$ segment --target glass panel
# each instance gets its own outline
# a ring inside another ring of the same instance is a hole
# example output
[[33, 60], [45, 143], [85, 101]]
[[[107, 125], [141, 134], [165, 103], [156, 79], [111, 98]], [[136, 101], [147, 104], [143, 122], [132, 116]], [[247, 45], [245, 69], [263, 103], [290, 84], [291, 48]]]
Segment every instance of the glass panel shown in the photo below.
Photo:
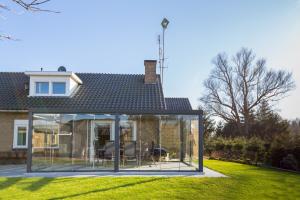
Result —
[[158, 154], [157, 150], [160, 146], [159, 125], [159, 116], [153, 115], [144, 115], [146, 116], [141, 116], [137, 127], [138, 127], [138, 133], [137, 137], [138, 145], [139, 165], [139, 169], [142, 170], [160, 170], [160, 166]]
[[122, 168], [136, 170], [138, 169], [138, 163], [137, 144], [136, 140], [137, 130], [137, 123], [139, 119], [139, 116], [129, 115], [131, 116], [122, 115], [120, 119], [120, 127], [119, 125], [120, 133], [120, 168]]
[[[33, 119], [32, 152], [32, 171], [73, 171], [96, 170], [113, 170], [116, 155], [115, 148], [115, 116], [108, 114], [99, 115], [87, 114], [34, 114]], [[164, 170], [186, 171], [197, 170], [199, 161], [198, 154], [198, 116], [178, 115], [122, 115], [120, 118], [120, 160], [119, 167], [123, 170], [155, 170], [153, 171]], [[18, 144], [24, 144], [26, 141], [26, 128], [20, 126], [18, 130]]]
[[55, 158], [59, 151], [59, 138], [58, 136], [59, 124], [56, 120], [56, 116], [51, 114], [47, 115], [33, 115], [33, 123], [32, 146], [32, 171], [39, 170], [45, 170], [54, 171], [53, 166], [54, 167], [56, 162], [59, 162]]
[[59, 141], [60, 139], [58, 154], [55, 155], [56, 159], [58, 162], [56, 164], [55, 169], [72, 170], [73, 168], [72, 164], [73, 165], [75, 161], [73, 158], [75, 143], [74, 145], [75, 135], [74, 126], [75, 120], [74, 122], [75, 115], [69, 114], [61, 114], [57, 116], [57, 121], [59, 125]]
[[[199, 153], [198, 155], [199, 147], [199, 117], [197, 116], [192, 116], [191, 121], [191, 152], [192, 161], [196, 169], [198, 169], [199, 163]], [[201, 138], [202, 140], [204, 139], [202, 138]]]
[[26, 137], [27, 129], [28, 128], [19, 126], [18, 128], [17, 126], [17, 145], [20, 146], [26, 146]]
[[75, 170], [91, 170], [92, 166], [90, 161], [89, 163], [89, 142], [88, 138], [90, 138], [91, 129], [90, 128], [90, 122], [86, 116], [85, 115], [75, 114], [73, 117], [73, 122], [72, 127], [73, 125], [72, 144], [72, 169]]
[[53, 94], [65, 94], [66, 92], [66, 83], [64, 82], [53, 82], [52, 84], [53, 90]]
[[35, 114], [33, 117], [33, 128], [32, 151], [32, 171], [74, 171], [97, 170], [113, 170], [114, 154], [114, 142], [110, 140], [112, 139], [111, 136], [114, 130], [114, 116], [109, 116], [111, 117], [88, 114]]
[[189, 170], [196, 170], [198, 167], [198, 116], [182, 116], [182, 122], [181, 120], [182, 128], [182, 133], [181, 131], [182, 137], [181, 135], [182, 141], [182, 161], [180, 164], [180, 170], [184, 171]]
[[158, 149], [158, 153], [161, 167], [161, 170], [179, 170], [181, 158], [180, 150], [181, 152], [180, 128], [181, 130], [180, 118], [174, 115], [169, 115], [167, 116], [161, 116], [160, 125], [160, 140], [161, 144], [160, 145], [160, 149]]
[[96, 115], [94, 116], [94, 120], [92, 123], [92, 132], [90, 144], [91, 144], [90, 153], [90, 160], [92, 163], [92, 167], [95, 169], [99, 169], [112, 170], [114, 169], [115, 153], [115, 145], [114, 141], [115, 127], [115, 116], [109, 114], [106, 114], [102, 115]]
[[36, 93], [39, 94], [48, 94], [49, 92], [49, 83], [47, 82], [36, 82]]
[[147, 170], [158, 171], [162, 170], [169, 171], [193, 171], [197, 169], [198, 155], [198, 116], [178, 115], [129, 115], [131, 116], [123, 115], [122, 114], [120, 124], [120, 169], [125, 170]]

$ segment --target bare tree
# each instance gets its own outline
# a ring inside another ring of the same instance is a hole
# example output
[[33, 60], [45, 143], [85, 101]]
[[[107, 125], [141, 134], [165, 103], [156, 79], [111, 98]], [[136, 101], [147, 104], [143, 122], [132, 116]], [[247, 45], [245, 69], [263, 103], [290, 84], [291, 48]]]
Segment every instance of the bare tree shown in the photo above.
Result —
[[214, 66], [215, 66], [207, 80], [205, 80], [204, 85], [206, 92], [200, 100], [208, 110], [212, 114], [221, 118], [227, 122], [233, 122], [236, 126], [239, 132], [245, 135], [249, 135], [249, 124], [251, 120], [252, 114], [263, 101], [271, 103], [276, 102], [286, 96], [288, 92], [292, 90], [295, 86], [291, 73], [281, 70], [277, 71], [273, 70], [268, 70], [266, 67], [266, 61], [263, 59], [256, 60], [253, 51], [243, 48], [230, 60], [226, 54], [219, 54], [213, 61]]
[[[28, 11], [35, 12], [41, 11], [44, 12], [52, 12], [57, 13], [59, 12], [55, 11], [44, 9], [41, 6], [46, 3], [52, 0], [31, 0], [27, 1], [23, 0], [7, 0], [7, 3], [10, 3], [9, 2], [17, 5]], [[5, 4], [0, 2], [0, 14], [2, 9], [2, 11], [13, 11], [13, 9], [9, 6]], [[2, 34], [0, 32], [0, 40], [5, 39], [14, 40], [14, 38], [8, 35]], [[1, 14], [0, 16], [1, 18]]]

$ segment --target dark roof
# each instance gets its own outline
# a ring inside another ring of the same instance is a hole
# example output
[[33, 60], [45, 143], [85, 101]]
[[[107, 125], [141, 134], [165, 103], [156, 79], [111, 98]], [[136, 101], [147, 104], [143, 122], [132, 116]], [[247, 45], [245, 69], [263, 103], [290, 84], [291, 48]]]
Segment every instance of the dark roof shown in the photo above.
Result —
[[165, 98], [166, 108], [167, 110], [174, 111], [172, 110], [179, 111], [191, 111], [192, 109], [191, 105], [188, 98]]
[[25, 89], [25, 83], [29, 83], [29, 77], [28, 77], [23, 73], [22, 73], [0, 72], [0, 110], [26, 110], [28, 109], [27, 98], [27, 93]]
[[[31, 110], [41, 112], [85, 112], [96, 113], [113, 112], [126, 113], [130, 112], [141, 113], [164, 111], [169, 111], [173, 112], [180, 111], [188, 111], [192, 110], [188, 99], [184, 98], [164, 98], [160, 81], [155, 84], [144, 84], [144, 75], [116, 74], [84, 73], [75, 73], [82, 80], [83, 84], [78, 87], [70, 97], [27, 97], [28, 93], [25, 89], [25, 84], [29, 82], [29, 77], [22, 73], [0, 72], [0, 110]], [[158, 75], [158, 80], [160, 80]]]

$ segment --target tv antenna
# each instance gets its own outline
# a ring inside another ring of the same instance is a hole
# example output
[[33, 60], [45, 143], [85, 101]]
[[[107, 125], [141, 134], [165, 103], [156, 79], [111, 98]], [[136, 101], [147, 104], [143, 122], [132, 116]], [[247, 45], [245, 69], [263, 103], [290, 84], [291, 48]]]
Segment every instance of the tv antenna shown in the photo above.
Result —
[[164, 66], [165, 56], [165, 32], [169, 23], [168, 19], [164, 18], [161, 23], [162, 29], [162, 46], [161, 43], [161, 35], [158, 35], [159, 51], [159, 67], [160, 69], [161, 83], [163, 87], [164, 75], [164, 70], [166, 67]]

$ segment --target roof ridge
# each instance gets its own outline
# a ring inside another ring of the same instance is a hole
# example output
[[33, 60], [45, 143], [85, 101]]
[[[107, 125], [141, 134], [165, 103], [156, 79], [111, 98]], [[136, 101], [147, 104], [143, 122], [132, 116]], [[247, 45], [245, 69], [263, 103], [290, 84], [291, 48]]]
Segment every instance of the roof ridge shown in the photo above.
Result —
[[137, 76], [141, 76], [143, 75], [144, 77], [144, 74], [131, 74], [127, 73], [129, 74], [123, 73], [125, 74], [119, 73], [107, 73], [93, 72], [73, 72], [76, 74], [84, 74], [82, 75], [86, 74], [89, 75], [89, 74], [98, 75], [124, 75]]
[[[127, 73], [129, 74], [125, 73], [124, 74], [122, 73], [108, 73], [92, 72], [74, 72], [72, 73], [79, 74], [85, 74], [89, 75], [87, 74], [103, 75], [124, 75], [139, 76], [144, 76], [144, 74], [133, 74]], [[25, 70], [24, 72], [18, 71], [20, 72], [8, 71], [0, 71], [1, 74], [25, 74]], [[49, 71], [45, 71], [43, 72], [47, 72]], [[56, 72], [55, 70], [54, 72]]]
[[188, 99], [190, 98], [184, 97], [165, 97], [165, 99]]
[[[143, 75], [143, 76], [146, 74], [136, 73], [108, 73], [104, 72], [106, 73], [98, 72], [75, 72], [71, 71], [76, 74], [76, 73], [79, 74], [100, 74], [107, 75], [105, 74], [110, 75]], [[16, 73], [25, 74], [25, 70], [24, 72], [20, 71], [0, 71], [0, 73]], [[160, 74], [157, 74], [157, 77], [160, 77]], [[57, 72], [55, 71], [50, 71], [53, 72]], [[49, 71], [45, 71], [43, 72], [47, 72]]]
[[26, 74], [23, 72], [1, 72], [0, 70], [0, 73], [5, 74], [9, 74], [7, 73], [12, 74]]

